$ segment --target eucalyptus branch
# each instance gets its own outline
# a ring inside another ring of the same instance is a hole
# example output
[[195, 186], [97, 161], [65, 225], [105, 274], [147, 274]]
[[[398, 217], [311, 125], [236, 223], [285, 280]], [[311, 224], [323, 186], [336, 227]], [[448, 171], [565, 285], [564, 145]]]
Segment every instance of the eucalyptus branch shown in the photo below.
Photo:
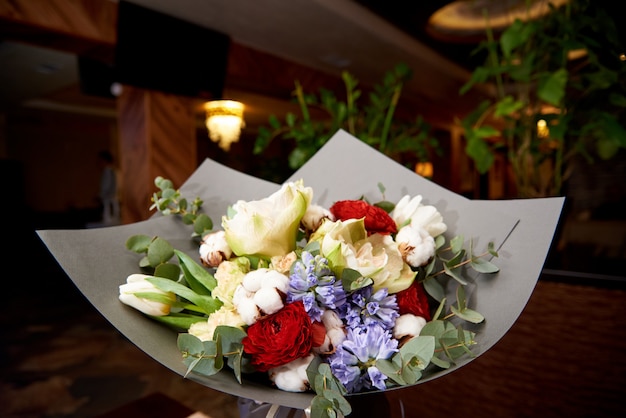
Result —
[[[489, 251], [485, 251], [485, 252], [479, 255], [471, 257], [449, 268], [455, 269], [463, 266], [468, 264], [472, 262], [472, 259], [481, 258], [491, 254]], [[440, 271], [430, 274], [428, 278], [435, 277], [446, 273], [444, 269], [440, 270]], [[444, 251], [452, 249], [450, 248], [452, 247], [448, 247], [443, 250]]]

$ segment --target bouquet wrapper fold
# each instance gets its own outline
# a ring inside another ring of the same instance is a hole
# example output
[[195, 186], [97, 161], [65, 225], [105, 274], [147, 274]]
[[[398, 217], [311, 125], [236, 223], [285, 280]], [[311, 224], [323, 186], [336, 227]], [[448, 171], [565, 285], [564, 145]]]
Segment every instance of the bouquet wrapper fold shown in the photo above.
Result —
[[[475, 248], [486, 248], [488, 242], [494, 241], [500, 257], [491, 260], [501, 268], [499, 274], [472, 276], [466, 290], [469, 306], [486, 316], [485, 322], [475, 327], [477, 344], [472, 347], [473, 357], [465, 356], [449, 369], [427, 372], [417, 385], [454, 371], [480, 356], [502, 338], [518, 318], [528, 301], [540, 275], [561, 214], [564, 197], [497, 201], [471, 200], [447, 190], [407, 169], [344, 131], [340, 130], [300, 169], [291, 176], [290, 181], [301, 179], [314, 190], [313, 202], [329, 208], [335, 200], [356, 199], [364, 196], [373, 201], [382, 200], [379, 184], [385, 187], [384, 199], [395, 202], [405, 195], [423, 195], [423, 203], [436, 206], [448, 227], [447, 238], [462, 234], [466, 240], [472, 239]], [[165, 217], [157, 214], [148, 220], [132, 224], [96, 229], [72, 230], [38, 230], [38, 235], [71, 280], [96, 309], [124, 336], [152, 358], [182, 377], [186, 372], [174, 331], [118, 301], [119, 287], [128, 275], [139, 272], [138, 255], [125, 248], [125, 242], [131, 235], [142, 234], [163, 237], [175, 247], [198, 260], [198, 248], [191, 238], [191, 227], [174, 217]], [[182, 194], [190, 198], [198, 196], [204, 200], [203, 212], [208, 214], [219, 229], [219, 223], [228, 206], [239, 200], [261, 199], [276, 191], [281, 186], [238, 172], [207, 158], [180, 188]], [[308, 393], [292, 393], [273, 388], [261, 379], [245, 376], [243, 384], [239, 384], [230, 370], [224, 370], [214, 376], [204, 377], [191, 373], [186, 377], [212, 389], [262, 402], [300, 409], [308, 408], [313, 395]], [[447, 299], [455, 300], [453, 286]]]

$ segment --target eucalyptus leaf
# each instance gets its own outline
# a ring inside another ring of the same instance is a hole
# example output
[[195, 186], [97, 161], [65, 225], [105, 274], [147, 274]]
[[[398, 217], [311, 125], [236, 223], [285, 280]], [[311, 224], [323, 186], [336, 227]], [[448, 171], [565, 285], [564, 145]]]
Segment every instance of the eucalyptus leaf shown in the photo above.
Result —
[[499, 267], [496, 265], [488, 261], [483, 258], [472, 258], [470, 262], [471, 267], [478, 272], [483, 273], [495, 273], [499, 271]]
[[317, 395], [319, 396], [315, 396], [311, 402], [311, 411], [310, 418], [333, 418], [338, 417], [337, 412], [335, 409], [333, 402], [322, 395]]
[[484, 321], [485, 319], [483, 315], [476, 311], [468, 308], [462, 309], [464, 310], [457, 309], [453, 306], [449, 309], [451, 309], [455, 315], [464, 320], [469, 322], [478, 324]]
[[327, 389], [322, 392], [323, 397], [331, 401], [335, 409], [342, 413], [344, 416], [349, 415], [352, 411], [351, 405], [349, 403], [338, 391], [332, 390]]
[[378, 370], [390, 379], [399, 385], [403, 386], [408, 384], [402, 375], [401, 371], [402, 367], [397, 365], [390, 360], [386, 359], [378, 359], [375, 364]]
[[[458, 282], [463, 285], [467, 285], [467, 281], [461, 276], [462, 268], [460, 267], [453, 267], [457, 265], [457, 263], [453, 262], [445, 262], [443, 266], [446, 274], [454, 279]], [[451, 265], [452, 267], [449, 266]]]
[[126, 242], [126, 248], [134, 252], [139, 253], [143, 253], [147, 252], [149, 246], [152, 240], [152, 237], [142, 234], [134, 235], [128, 238]]
[[148, 248], [147, 253], [147, 257], [151, 267], [155, 267], [162, 263], [169, 261], [174, 255], [174, 250], [170, 243], [160, 237], [156, 237], [151, 242]]

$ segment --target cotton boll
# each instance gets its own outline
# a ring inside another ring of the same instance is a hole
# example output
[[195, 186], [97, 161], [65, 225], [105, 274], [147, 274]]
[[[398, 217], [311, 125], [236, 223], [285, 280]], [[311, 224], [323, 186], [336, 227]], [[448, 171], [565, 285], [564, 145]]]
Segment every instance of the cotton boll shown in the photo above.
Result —
[[435, 243], [434, 239], [424, 228], [413, 225], [409, 225], [400, 229], [396, 237], [396, 241], [406, 263], [413, 267], [418, 267], [427, 264], [430, 259], [435, 255]]
[[252, 298], [242, 298], [235, 306], [242, 320], [248, 325], [252, 325], [261, 317], [261, 313], [258, 307]]
[[253, 297], [253, 301], [263, 313], [269, 315], [279, 311], [279, 310], [283, 308], [284, 304], [281, 296], [275, 288], [262, 288], [257, 291]]
[[327, 335], [333, 347], [338, 347], [346, 338], [346, 334], [343, 328], [334, 328], [327, 331]]
[[309, 383], [306, 370], [310, 363], [315, 356], [311, 354], [309, 356], [297, 359], [289, 363], [269, 370], [269, 377], [279, 389], [291, 392], [305, 392], [309, 387]]
[[274, 288], [280, 291], [285, 294], [288, 292], [289, 286], [289, 277], [277, 271], [273, 270], [269, 270], [263, 279], [262, 288]]
[[262, 287], [265, 276], [268, 269], [264, 268], [259, 268], [261, 269], [253, 270], [247, 273], [243, 279], [242, 284], [246, 290], [253, 293], [257, 291]]
[[393, 331], [393, 335], [395, 339], [400, 339], [404, 337], [413, 337], [419, 335], [421, 329], [425, 326], [427, 322], [425, 318], [411, 314], [404, 314], [397, 318]]
[[199, 248], [200, 259], [203, 264], [209, 267], [218, 267], [222, 261], [227, 260], [232, 256], [232, 251], [226, 241], [224, 231], [218, 231], [205, 235], [203, 238]]
[[254, 294], [254, 293], [250, 292], [243, 287], [243, 285], [238, 285], [233, 294], [232, 303], [236, 306], [244, 299], [251, 299]]
[[327, 330], [329, 329], [338, 328], [343, 329], [343, 323], [340, 317], [335, 311], [327, 309], [324, 312], [321, 319]]
[[327, 209], [319, 205], [309, 205], [306, 212], [301, 221], [302, 224], [305, 230], [309, 232], [313, 232], [317, 230], [324, 220], [327, 219], [334, 221], [335, 219], [331, 212]]

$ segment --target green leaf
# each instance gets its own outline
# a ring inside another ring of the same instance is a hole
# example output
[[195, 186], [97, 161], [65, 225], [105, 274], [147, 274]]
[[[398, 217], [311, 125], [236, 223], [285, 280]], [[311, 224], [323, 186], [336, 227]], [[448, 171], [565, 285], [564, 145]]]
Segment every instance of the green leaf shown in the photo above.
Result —
[[463, 250], [464, 238], [462, 235], [460, 235], [453, 237], [450, 241], [450, 243], [451, 249], [454, 254], [458, 254], [459, 253]]
[[198, 235], [202, 236], [213, 229], [213, 224], [212, 220], [208, 215], [204, 214], [200, 214], [195, 218], [194, 225], [194, 232]]
[[403, 380], [407, 383], [405, 384], [411, 385], [417, 382], [421, 377], [421, 372], [420, 372], [409, 367], [404, 367], [401, 371]]
[[494, 112], [494, 116], [499, 117], [512, 115], [524, 107], [524, 102], [515, 100], [512, 96], [506, 96], [496, 104], [496, 107]]
[[341, 275], [341, 278], [344, 289], [346, 289], [350, 291], [354, 291], [367, 286], [373, 283], [373, 279], [364, 277], [358, 271], [348, 268], [344, 268]]
[[463, 286], [457, 286], [456, 295], [458, 309], [462, 311], [466, 309], [466, 298], [465, 291]]
[[500, 44], [504, 57], [510, 57], [513, 50], [524, 44], [528, 39], [531, 33], [527, 30], [527, 26], [519, 19], [516, 19], [512, 24], [507, 27], [500, 37]]
[[490, 254], [495, 257], [498, 257], [498, 254], [495, 248], [495, 244], [493, 242], [489, 242], [488, 245], [487, 249], [489, 253]]
[[223, 368], [219, 365], [224, 363], [222, 357], [217, 355], [217, 344], [213, 341], [204, 341], [203, 344], [205, 348], [204, 352], [198, 357], [187, 357], [182, 361], [189, 367], [187, 368], [198, 374], [205, 376], [211, 376], [217, 374]]
[[150, 244], [147, 251], [147, 256], [150, 266], [155, 267], [162, 263], [164, 263], [171, 259], [174, 255], [174, 250], [170, 243], [160, 237], [156, 237]]
[[206, 316], [198, 316], [176, 313], [165, 316], [151, 316], [151, 318], [155, 320], [171, 327], [177, 330], [187, 331], [191, 325], [198, 322], [202, 322], [207, 320]]
[[553, 105], [558, 106], [564, 98], [568, 77], [568, 73], [566, 69], [562, 68], [547, 76], [540, 79], [537, 89], [537, 94], [539, 98]]
[[463, 285], [467, 285], [467, 281], [461, 276], [460, 272], [462, 272], [462, 267], [458, 267], [456, 262], [453, 260], [454, 261], [445, 262], [443, 265], [444, 270], [446, 274], [454, 279], [458, 282]]
[[198, 294], [210, 295], [212, 290], [217, 286], [217, 281], [212, 274], [211, 274], [202, 266], [185, 253], [175, 249], [175, 253], [179, 260], [185, 279], [191, 288]]
[[311, 402], [310, 410], [311, 410], [310, 418], [335, 418], [338, 416], [334, 406], [333, 402], [322, 395], [317, 395], [319, 396], [315, 396]]
[[[435, 348], [435, 338], [432, 336], [424, 335], [420, 335], [409, 339], [400, 349], [400, 353], [402, 356], [403, 362], [411, 361], [411, 365], [421, 370], [425, 370], [434, 354]], [[413, 359], [418, 359], [418, 362], [414, 362]], [[413, 382], [408, 384], [415, 383]]]
[[402, 367], [389, 360], [385, 359], [380, 359], [375, 362], [376, 367], [379, 371], [399, 385], [403, 386], [408, 384], [403, 378], [401, 372]]
[[125, 245], [127, 249], [137, 253], [143, 253], [147, 252], [149, 246], [153, 238], [146, 235], [140, 234], [139, 235], [135, 235], [128, 238]]
[[487, 173], [495, 161], [495, 157], [491, 149], [485, 141], [478, 137], [469, 138], [466, 147], [466, 152], [474, 161], [477, 171], [482, 174]]
[[195, 336], [191, 334], [185, 333], [178, 334], [177, 343], [178, 348], [185, 356], [187, 353], [192, 354], [199, 354], [204, 351], [204, 347], [201, 340]]
[[448, 369], [451, 365], [452, 364], [448, 361], [447, 361], [435, 356], [431, 359], [431, 363], [443, 369]]
[[196, 305], [199, 308], [206, 314], [210, 314], [217, 310], [222, 306], [222, 302], [207, 295], [199, 295], [189, 288], [183, 285], [166, 278], [154, 277], [145, 279], [161, 290], [172, 292]]
[[478, 272], [483, 273], [494, 273], [499, 271], [499, 267], [492, 263], [482, 258], [472, 258], [470, 262], [471, 267]]
[[442, 285], [439, 281], [432, 277], [423, 281], [424, 289], [427, 293], [437, 301], [441, 301], [445, 299], [445, 291]]
[[436, 320], [442, 317], [443, 311], [445, 309], [445, 305], [447, 300], [444, 296], [440, 301], [439, 305], [432, 317], [433, 320]]
[[339, 392], [332, 390], [327, 389], [322, 392], [323, 396], [333, 404], [334, 409], [339, 411], [345, 416], [350, 414], [352, 411], [351, 405], [348, 402]]
[[171, 263], [162, 263], [157, 266], [154, 271], [154, 276], [160, 277], [167, 278], [171, 280], [178, 280], [180, 273], [180, 268], [178, 265]]
[[484, 316], [476, 311], [472, 310], [473, 309], [466, 308], [462, 310], [457, 309], [453, 306], [449, 307], [453, 313], [460, 318], [466, 321], [477, 324], [482, 322], [485, 320]]

